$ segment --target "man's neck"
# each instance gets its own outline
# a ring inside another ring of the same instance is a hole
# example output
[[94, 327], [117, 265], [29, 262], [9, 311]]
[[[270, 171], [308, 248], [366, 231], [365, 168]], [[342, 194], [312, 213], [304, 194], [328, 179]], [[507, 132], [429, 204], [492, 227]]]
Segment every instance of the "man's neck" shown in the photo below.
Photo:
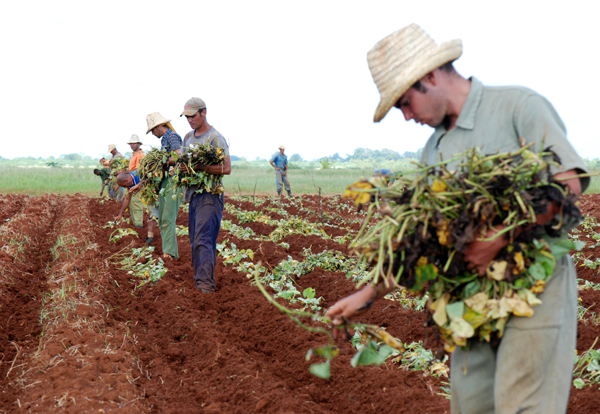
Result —
[[198, 137], [209, 131], [211, 129], [211, 125], [209, 125], [206, 121], [202, 126], [194, 130], [194, 134], [197, 138]]
[[447, 105], [446, 116], [444, 120], [444, 125], [447, 130], [451, 130], [456, 126], [456, 122], [462, 110], [470, 92], [471, 86], [470, 80], [458, 75], [449, 77], [451, 80], [448, 85], [447, 91]]

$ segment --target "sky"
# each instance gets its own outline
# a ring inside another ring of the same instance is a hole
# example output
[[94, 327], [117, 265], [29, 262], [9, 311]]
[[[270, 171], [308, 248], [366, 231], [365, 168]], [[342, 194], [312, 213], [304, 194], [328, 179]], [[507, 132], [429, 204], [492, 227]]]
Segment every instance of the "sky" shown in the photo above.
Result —
[[400, 111], [394, 109], [379, 123], [373, 123], [373, 115], [380, 98], [367, 66], [366, 53], [382, 38], [411, 23], [417, 23], [439, 43], [457, 38], [463, 41], [463, 55], [454, 65], [464, 77], [475, 76], [487, 85], [522, 85], [536, 90], [551, 101], [566, 124], [569, 139], [581, 156], [588, 158], [600, 157], [600, 145], [595, 127], [600, 83], [594, 81], [599, 61], [600, 26], [597, 20], [600, 3], [593, 1], [426, 1], [229, 1], [54, 1], [3, 2], [0, 47], [3, 56], [0, 73], [0, 115], [4, 129], [0, 157], [9, 158], [26, 156], [46, 157], [75, 152], [100, 157], [113, 142], [122, 153], [129, 150], [126, 142], [136, 133], [146, 145], [159, 145], [160, 140], [146, 132], [146, 114], [157, 111], [169, 119], [182, 138], [191, 128], [180, 115], [187, 99], [197, 95], [207, 103], [207, 119], [229, 142], [231, 155], [267, 158], [283, 144], [288, 155], [296, 153], [309, 160], [337, 153], [343, 156], [356, 148], [391, 149], [401, 153], [422, 148], [433, 129], [405, 121]]

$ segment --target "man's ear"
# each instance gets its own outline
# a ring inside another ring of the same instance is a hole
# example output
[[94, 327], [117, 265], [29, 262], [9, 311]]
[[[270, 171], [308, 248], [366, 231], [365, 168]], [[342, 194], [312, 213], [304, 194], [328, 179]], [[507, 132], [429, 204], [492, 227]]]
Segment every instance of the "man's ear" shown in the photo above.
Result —
[[427, 81], [425, 82], [432, 84], [430, 85], [436, 86], [437, 84], [437, 75], [435, 70], [430, 72], [422, 78], [422, 81]]

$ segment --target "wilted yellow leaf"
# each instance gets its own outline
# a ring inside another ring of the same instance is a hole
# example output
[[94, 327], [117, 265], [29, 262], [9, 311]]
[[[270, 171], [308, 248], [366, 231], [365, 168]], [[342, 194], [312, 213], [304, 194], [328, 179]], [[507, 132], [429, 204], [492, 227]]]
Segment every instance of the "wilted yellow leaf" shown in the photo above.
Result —
[[462, 318], [456, 317], [452, 319], [449, 328], [452, 333], [452, 338], [457, 346], [466, 346], [466, 340], [474, 335], [474, 328], [467, 322]]
[[545, 281], [541, 280], [537, 280], [535, 284], [531, 287], [530, 291], [533, 293], [543, 293], [544, 291], [545, 285]]
[[431, 187], [434, 192], [444, 192], [447, 188], [447, 187], [446, 183], [440, 180], [436, 179], [433, 183]]
[[435, 311], [433, 317], [434, 320], [439, 327], [444, 326], [448, 320], [446, 310], [446, 306], [450, 298], [450, 293], [446, 292], [437, 300], [431, 305], [431, 309]]
[[384, 330], [380, 330], [376, 333], [378, 333], [384, 343], [397, 350], [401, 352], [403, 352], [406, 350], [402, 343], [397, 340], [391, 335], [385, 331]]
[[437, 362], [431, 365], [430, 371], [439, 375], [442, 375], [448, 377], [449, 369], [443, 362]]
[[539, 298], [538, 298], [529, 290], [525, 289], [521, 289], [520, 291], [519, 289], [519, 296], [524, 300], [531, 306], [535, 306], [543, 303], [542, 302]]
[[446, 341], [444, 344], [444, 350], [449, 353], [455, 352], [456, 346], [452, 344], [448, 344]]
[[503, 317], [505, 318], [498, 319], [495, 326], [498, 332], [498, 336], [501, 338], [503, 335], [508, 317]]
[[450, 237], [450, 233], [448, 229], [448, 222], [447, 220], [443, 220], [443, 221], [438, 227], [437, 225], [436, 231], [440, 245], [444, 246], [448, 246], [450, 243], [449, 239]]
[[344, 192], [343, 198], [349, 198], [353, 200], [357, 205], [361, 204], [365, 204], [369, 202], [371, 195], [369, 192], [361, 191], [359, 190], [371, 190], [373, 187], [373, 185], [367, 181], [359, 181], [347, 187], [347, 188]]
[[486, 310], [488, 299], [488, 295], [484, 292], [480, 292], [465, 300], [464, 301], [465, 305], [466, 305], [473, 310], [477, 312], [482, 312]]
[[514, 258], [516, 265], [516, 267], [520, 273], [521, 272], [524, 270], [524, 260], [522, 252], [517, 252], [514, 254]]
[[469, 323], [474, 329], [476, 329], [488, 321], [490, 319], [483, 313], [477, 312], [472, 309], [467, 309], [463, 316], [463, 319]]
[[423, 256], [421, 256], [418, 260], [416, 265], [419, 266], [424, 266], [428, 264], [428, 260], [427, 257]]
[[524, 301], [519, 295], [515, 293], [509, 300], [512, 306], [512, 313], [517, 316], [529, 317], [533, 316], [534, 312], [527, 302]]
[[493, 279], [499, 281], [504, 280], [507, 263], [506, 261], [492, 261], [486, 270], [488, 278]]
[[491, 337], [490, 337], [492, 330], [492, 322], [488, 322], [486, 323], [480, 327], [478, 332], [480, 338], [485, 340], [490, 343]]

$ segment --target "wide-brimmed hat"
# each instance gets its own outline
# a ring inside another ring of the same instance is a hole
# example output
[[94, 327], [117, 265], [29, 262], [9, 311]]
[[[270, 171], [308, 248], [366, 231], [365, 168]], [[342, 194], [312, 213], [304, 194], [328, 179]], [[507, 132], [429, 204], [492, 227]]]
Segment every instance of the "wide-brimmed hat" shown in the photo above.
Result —
[[192, 97], [194, 98], [191, 98], [185, 103], [184, 110], [180, 116], [186, 115], [187, 116], [192, 116], [198, 111], [206, 108], [206, 104], [205, 103], [202, 99], [196, 97]]
[[278, 149], [283, 150], [285, 150], [285, 147], [282, 145], [281, 144], [278, 148]]
[[131, 144], [136, 143], [142, 144], [142, 143], [137, 134], [132, 134], [129, 141], [128, 140], [127, 144]]
[[109, 144], [108, 148], [108, 152], [111, 152], [112, 150], [116, 150], [116, 146], [113, 144]]
[[452, 40], [439, 45], [420, 27], [416, 24], [412, 24], [395, 32], [378, 42], [368, 53], [367, 58], [369, 67], [374, 81], [380, 93], [380, 102], [374, 114], [374, 121], [379, 122], [404, 93], [414, 84], [435, 69], [460, 57], [462, 53], [462, 43], [460, 39]]
[[150, 114], [146, 118], [148, 130], [147, 128], [147, 134], [151, 132], [154, 128], [158, 126], [165, 125], [169, 128], [175, 132], [175, 130], [170, 123], [170, 120], [168, 120], [162, 116], [159, 112], [155, 112]]

